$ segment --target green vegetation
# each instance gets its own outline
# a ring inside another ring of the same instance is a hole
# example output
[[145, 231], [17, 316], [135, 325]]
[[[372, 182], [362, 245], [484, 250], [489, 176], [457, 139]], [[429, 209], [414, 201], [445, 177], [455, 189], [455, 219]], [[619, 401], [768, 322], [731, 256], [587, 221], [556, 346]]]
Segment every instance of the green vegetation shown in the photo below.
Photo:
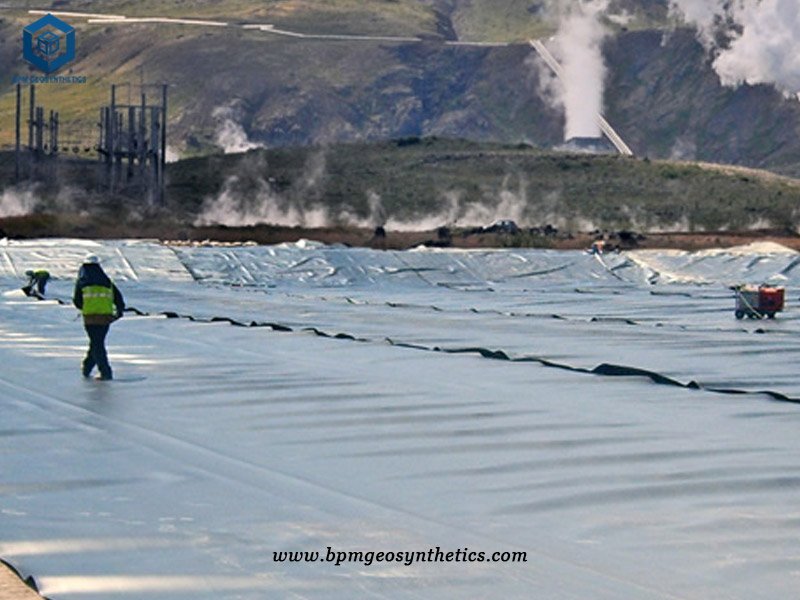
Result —
[[530, 39], [553, 35], [555, 30], [554, 26], [543, 19], [544, 11], [543, 3], [526, 0], [508, 0], [504, 2], [497, 2], [493, 0], [472, 0], [465, 3], [459, 3], [452, 13], [453, 25], [460, 39], [487, 42], [525, 42]]
[[[432, 217], [453, 226], [453, 214], [492, 214], [496, 218], [513, 218], [529, 226], [553, 223], [579, 231], [592, 227], [690, 231], [743, 230], [754, 226], [794, 230], [798, 224], [800, 182], [765, 172], [712, 165], [643, 160], [610, 155], [602, 156], [549, 153], [526, 147], [413, 137], [391, 142], [253, 151], [244, 154], [197, 157], [168, 165], [168, 213], [181, 222], [191, 222], [223, 192], [255, 208], [266, 202], [303, 211], [322, 207], [333, 220], [344, 213], [372, 223], [375, 199], [379, 200], [383, 217], [409, 221]], [[112, 211], [121, 206], [138, 209], [140, 198], [107, 198], [102, 194], [93, 163], [86, 161], [60, 166], [58, 187], [50, 176], [38, 190], [43, 196], [63, 198], [62, 188], [87, 186], [81, 209]], [[10, 182], [14, 171], [10, 152], [0, 162], [0, 181]], [[529, 244], [542, 245], [534, 235]]]
[[[237, 176], [242, 194], [263, 188], [263, 182], [272, 179], [271, 190], [279, 197], [291, 198], [302, 204], [312, 195], [334, 215], [344, 211], [364, 217], [369, 216], [369, 197], [379, 197], [385, 214], [407, 221], [442, 213], [451, 198], [458, 198], [463, 210], [478, 204], [496, 206], [504, 199], [523, 206], [521, 214], [528, 223], [573, 222], [578, 228], [583, 221], [602, 227], [701, 230], [742, 229], [761, 224], [790, 229], [797, 226], [797, 208], [800, 203], [800, 182], [764, 172], [611, 156], [574, 155], [543, 152], [527, 147], [425, 138], [410, 138], [398, 141], [372, 144], [351, 144], [319, 148], [252, 151], [244, 155], [229, 155], [199, 158], [174, 164], [170, 172], [170, 197], [176, 208], [194, 215], [204, 199], [218, 194], [229, 177]], [[325, 175], [313, 192], [302, 185], [313, 165], [325, 164]]]
[[[355, 62], [373, 62], [383, 56], [383, 52], [364, 52], [365, 45], [343, 42], [332, 45], [312, 41], [301, 43], [294, 39], [240, 29], [240, 23], [269, 23], [281, 28], [311, 33], [403, 36], [436, 35], [435, 11], [416, 0], [274, 0], [260, 3], [249, 0], [180, 0], [171, 3], [154, 0], [106, 0], [101, 4], [84, 0], [73, 0], [68, 4], [53, 2], [52, 10], [125, 15], [129, 17], [152, 16], [221, 20], [238, 26], [230, 28], [159, 24], [102, 25], [75, 17], [68, 19], [78, 32], [78, 59], [59, 75], [78, 74], [88, 77], [87, 85], [49, 85], [36, 88], [40, 105], [60, 111], [62, 123], [73, 123], [73, 129], [90, 129], [97, 120], [98, 108], [107, 101], [110, 83], [137, 83], [143, 73], [147, 81], [168, 81], [175, 87], [171, 115], [182, 114], [185, 125], [178, 133], [204, 126], [207, 133], [213, 124], [207, 114], [230, 97], [231, 90], [250, 90], [262, 96], [266, 91], [253, 89], [270, 73], [277, 85], [329, 85], [329, 80], [338, 86], [364, 72], [355, 68]], [[34, 18], [27, 10], [48, 8], [47, 4], [25, 0], [0, 13], [0, 64], [11, 65], [12, 74], [39, 74], [20, 59], [20, 30]], [[14, 89], [6, 79], [0, 87], [0, 146], [13, 145]], [[207, 146], [187, 149], [187, 153], [209, 150]], [[392, 70], [391, 59], [381, 66]], [[196, 108], [204, 117], [188, 113]], [[197, 105], [205, 93], [204, 106]]]
[[[436, 136], [508, 143], [528, 143], [544, 150], [562, 143], [564, 112], [546, 99], [528, 38], [552, 35], [554, 21], [546, 0], [178, 0], [171, 2], [149, 0], [55, 0], [51, 2], [18, 1], [0, 11], [0, 61], [11, 75], [34, 73], [20, 57], [20, 28], [32, 20], [28, 8], [129, 15], [208, 19], [227, 21], [230, 27], [143, 23], [91, 24], [78, 17], [68, 19], [78, 30], [78, 57], [63, 73], [87, 76], [86, 85], [41, 85], [36, 88], [39, 104], [60, 113], [62, 138], [82, 147], [95, 145], [99, 108], [108, 101], [110, 83], [169, 82], [169, 148], [186, 158], [219, 152], [220, 107], [230, 108], [231, 117], [249, 140], [272, 149], [415, 136]], [[743, 86], [735, 90], [722, 86], [693, 30], [673, 27], [662, 0], [610, 0], [610, 6], [620, 18], [607, 19], [611, 34], [603, 43], [607, 70], [603, 113], [639, 157], [683, 158], [753, 166], [800, 177], [800, 105], [767, 86]], [[420, 37], [421, 42], [403, 42], [303, 39], [239, 27], [246, 23], [270, 23], [279, 28], [315, 34], [367, 34]], [[8, 77], [0, 87], [0, 148], [13, 145], [15, 92]], [[452, 46], [442, 42], [453, 38], [483, 42], [515, 42], [501, 47]], [[681, 173], [662, 177], [667, 184], [681, 184]]]
[[[552, 36], [556, 31], [554, 9], [543, 0], [472, 0], [457, 3], [450, 14], [453, 26], [460, 39], [475, 41], [494, 42], [525, 42], [530, 39]], [[607, 20], [607, 25], [613, 30], [636, 30], [658, 28], [663, 28], [669, 24], [666, 4], [655, 2], [645, 2], [634, 0], [616, 0], [610, 3], [611, 10], [621, 17]]]
[[102, 4], [94, 0], [72, 0], [68, 3], [60, 2], [43, 3], [32, 0], [22, 0], [14, 3], [16, 9], [8, 13], [14, 16], [27, 18], [27, 11], [33, 9], [50, 9], [58, 11], [96, 13], [134, 17], [163, 17], [242, 22], [271, 23], [277, 26], [308, 25], [312, 27], [309, 32], [319, 31], [322, 25], [325, 33], [353, 33], [397, 35], [429, 31], [433, 18], [433, 11], [422, 2], [414, 0], [268, 0], [255, 2], [251, 0], [173, 0], [169, 2], [158, 0], [103, 0]]

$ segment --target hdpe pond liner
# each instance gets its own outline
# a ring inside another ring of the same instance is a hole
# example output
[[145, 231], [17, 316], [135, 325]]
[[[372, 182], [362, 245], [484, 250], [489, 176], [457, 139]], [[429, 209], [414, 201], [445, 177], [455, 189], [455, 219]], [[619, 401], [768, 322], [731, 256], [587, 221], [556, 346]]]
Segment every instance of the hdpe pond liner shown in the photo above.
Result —
[[[50, 598], [118, 597], [153, 598], [481, 598], [758, 598], [791, 597], [798, 585], [798, 407], [790, 400], [800, 395], [792, 367], [797, 329], [788, 270], [789, 310], [774, 321], [736, 322], [726, 277], [746, 277], [754, 255], [723, 255], [702, 284], [651, 282], [653, 269], [624, 255], [596, 258], [582, 253], [529, 251], [389, 253], [331, 248], [178, 248], [114, 242], [95, 247], [134, 310], [113, 327], [108, 341], [117, 382], [83, 381], [77, 372], [86, 337], [67, 302], [82, 248], [66, 239], [37, 257], [56, 265], [49, 300], [36, 302], [12, 290], [20, 283], [7, 273], [0, 305], [0, 457], [0, 556], [37, 581]], [[275, 551], [325, 552], [331, 551], [525, 551], [527, 563], [412, 562], [276, 562]], [[41, 247], [31, 243], [3, 247], [3, 258], [21, 269]], [[760, 280], [786, 269], [795, 257], [769, 255], [754, 264]]]

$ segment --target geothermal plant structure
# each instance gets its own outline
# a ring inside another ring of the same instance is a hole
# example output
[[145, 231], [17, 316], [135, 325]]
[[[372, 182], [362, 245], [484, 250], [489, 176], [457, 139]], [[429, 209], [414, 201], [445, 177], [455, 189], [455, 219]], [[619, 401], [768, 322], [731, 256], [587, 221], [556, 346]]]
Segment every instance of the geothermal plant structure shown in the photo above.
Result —
[[[140, 84], [137, 104], [132, 101], [131, 84], [124, 84], [128, 88], [127, 103], [118, 102], [117, 84], [111, 86], [110, 103], [99, 110], [99, 122], [88, 128], [75, 130], [74, 139], [63, 139], [58, 111], [50, 110], [49, 120], [45, 121], [45, 108], [36, 104], [36, 85], [29, 85], [29, 106], [27, 156], [22, 153], [22, 86], [17, 83], [16, 96], [15, 150], [15, 179], [18, 183], [23, 176], [23, 161], [28, 164], [28, 176], [32, 176], [46, 159], [55, 159], [71, 150], [75, 154], [95, 152], [99, 161], [105, 164], [103, 180], [107, 189], [112, 192], [131, 185], [143, 188], [145, 195], [152, 203], [163, 205], [166, 155], [168, 88], [166, 84]], [[146, 91], [152, 89], [156, 90], [157, 102], [149, 104]], [[96, 144], [87, 140], [97, 135], [95, 130], [100, 130]]]

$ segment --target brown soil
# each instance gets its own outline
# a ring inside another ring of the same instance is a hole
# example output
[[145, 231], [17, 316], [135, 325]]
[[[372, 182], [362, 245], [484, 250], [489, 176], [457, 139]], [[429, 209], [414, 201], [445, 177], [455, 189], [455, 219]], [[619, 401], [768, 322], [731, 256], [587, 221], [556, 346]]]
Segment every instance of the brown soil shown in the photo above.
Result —
[[[156, 220], [125, 224], [72, 216], [33, 215], [22, 217], [9, 217], [0, 219], [0, 237], [6, 236], [12, 239], [25, 239], [49, 237], [71, 237], [97, 239], [145, 238], [180, 243], [221, 243], [238, 244], [249, 242], [263, 245], [295, 242], [302, 239], [316, 240], [324, 243], [381, 249], [407, 249], [421, 245], [460, 248], [534, 247], [560, 249], [587, 249], [602, 234], [557, 232], [549, 235], [524, 231], [516, 234], [502, 233], [472, 233], [468, 231], [454, 230], [448, 238], [435, 231], [409, 232], [387, 231], [385, 237], [376, 236], [374, 230], [342, 227], [320, 228], [284, 227], [265, 225], [242, 227], [230, 227], [220, 226], [196, 227]], [[658, 248], [688, 250], [731, 247], [756, 242], [772, 241], [800, 251], [800, 236], [790, 232], [770, 230], [753, 231], [642, 233], [630, 235], [608, 232], [603, 235], [607, 248], [634, 249], [653, 249]]]
[[0, 600], [41, 600], [42, 598], [30, 585], [23, 581], [18, 572], [3, 561], [0, 561]]

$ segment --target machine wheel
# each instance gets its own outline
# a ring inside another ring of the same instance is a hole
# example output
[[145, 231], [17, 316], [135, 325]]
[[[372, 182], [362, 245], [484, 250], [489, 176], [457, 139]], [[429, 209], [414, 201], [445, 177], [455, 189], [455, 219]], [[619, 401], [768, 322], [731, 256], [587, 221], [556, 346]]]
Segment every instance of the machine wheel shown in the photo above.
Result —
[[736, 320], [737, 319], [739, 320], [743, 319], [744, 315], [744, 312], [740, 310], [736, 310], [735, 313]]
[[768, 312], [767, 315], [769, 319], [774, 319], [776, 314], [775, 312]]

